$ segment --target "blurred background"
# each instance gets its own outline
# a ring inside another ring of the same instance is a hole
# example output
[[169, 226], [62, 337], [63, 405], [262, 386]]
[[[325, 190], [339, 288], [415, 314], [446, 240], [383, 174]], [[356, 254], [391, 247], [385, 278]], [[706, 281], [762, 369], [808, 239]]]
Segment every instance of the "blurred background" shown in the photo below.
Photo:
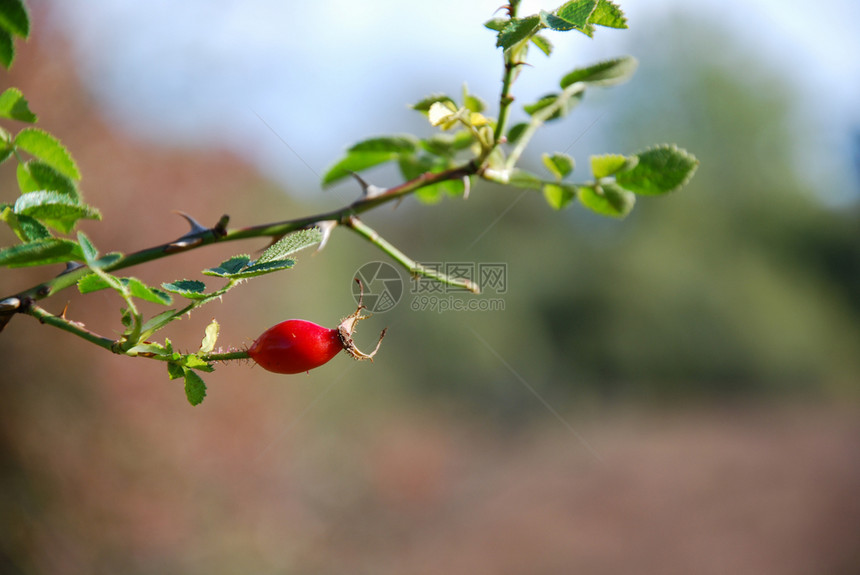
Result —
[[[413, 199], [367, 214], [367, 222], [412, 257], [427, 263], [505, 264], [507, 282], [480, 295], [441, 294], [491, 311], [423, 311], [406, 274], [399, 304], [363, 323], [357, 340], [367, 348], [383, 326], [390, 330], [374, 365], [338, 359], [306, 376], [278, 376], [248, 365], [226, 365], [207, 377], [209, 397], [195, 409], [156, 362], [122, 359], [22, 316], [0, 333], [0, 572], [5, 573], [742, 573], [860, 573], [860, 482], [858, 384], [860, 377], [860, 73], [857, 4], [849, 0], [820, 2], [818, 20], [804, 6], [767, 0], [695, 3], [625, 0], [631, 30], [550, 36], [557, 47], [552, 59], [533, 52], [514, 93], [522, 104], [551, 91], [561, 74], [599, 59], [632, 53], [641, 63], [632, 82], [609, 90], [592, 90], [571, 117], [540, 134], [525, 161], [540, 172], [539, 152], [565, 150], [579, 161], [575, 179], [589, 179], [588, 156], [674, 141], [702, 160], [692, 184], [668, 198], [643, 198], [626, 221], [602, 220], [577, 206], [556, 214], [537, 193], [480, 184], [469, 197], [424, 206]], [[179, 209], [210, 225], [226, 212], [237, 227], [320, 212], [352, 202], [359, 190], [352, 182], [322, 192], [318, 175], [357, 139], [384, 133], [431, 133], [425, 119], [406, 107], [432, 92], [458, 94], [464, 81], [494, 109], [501, 73], [492, 33], [481, 28], [499, 2], [322, 2], [293, 5], [268, 0], [133, 4], [111, 0], [30, 1], [34, 33], [0, 83], [21, 88], [45, 128], [63, 139], [82, 167], [84, 195], [105, 217], [80, 226], [103, 251], [131, 251], [175, 238], [186, 232]], [[354, 308], [350, 280], [364, 264], [386, 260], [373, 246], [339, 229], [323, 253], [302, 253], [295, 269], [251, 282], [165, 331], [180, 349], [195, 349], [213, 316], [222, 324], [221, 345], [244, 346], [272, 324], [293, 316], [332, 326]], [[200, 250], [132, 270], [151, 285], [198, 275], [227, 256], [265, 247], [254, 241]], [[117, 332], [119, 299], [101, 292], [83, 297], [69, 290], [45, 303], [105, 335]], [[0, 273], [0, 295], [26, 289], [47, 276], [39, 269]], [[16, 195], [15, 170], [4, 164], [0, 177], [4, 202]], [[367, 174], [379, 186], [398, 181], [385, 167]], [[523, 15], [556, 6], [523, 1]]]

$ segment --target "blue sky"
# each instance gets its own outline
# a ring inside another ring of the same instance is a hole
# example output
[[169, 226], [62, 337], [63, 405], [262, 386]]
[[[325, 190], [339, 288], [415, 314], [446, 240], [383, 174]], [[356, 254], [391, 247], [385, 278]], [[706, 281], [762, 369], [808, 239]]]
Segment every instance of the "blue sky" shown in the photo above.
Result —
[[[377, 133], [422, 131], [422, 120], [405, 106], [430, 92], [458, 92], [465, 79], [473, 91], [491, 98], [499, 90], [499, 57], [490, 32], [479, 27], [500, 4], [499, 0], [435, 0], [431, 3], [388, 0], [297, 2], [274, 0], [152, 0], [143, 4], [120, 0], [52, 0], [51, 24], [70, 36], [84, 74], [111, 121], [142, 137], [175, 145], [218, 145], [237, 150], [276, 180], [316, 193], [316, 178], [347, 144]], [[811, 112], [806, 121], [818, 127], [809, 144], [817, 149], [843, 146], [848, 126], [860, 126], [860, 35], [856, 33], [860, 4], [854, 0], [828, 0], [815, 4], [815, 12], [828, 16], [810, 22], [810, 4], [775, 0], [705, 0], [695, 3], [695, 10], [735, 30], [739, 41], [763, 55], [770, 64], [787, 75]], [[634, 52], [626, 32], [601, 29], [593, 41], [574, 33], [553, 35], [557, 55], [549, 60], [533, 55], [535, 66], [517, 88], [522, 99], [540, 96], [563, 72], [596, 59]], [[691, 9], [692, 3], [680, 0], [622, 0], [632, 28], [642, 30], [669, 13]], [[523, 0], [521, 14], [555, 7], [543, 1]], [[586, 137], [573, 152], [587, 154], [589, 141]], [[585, 126], [599, 113], [586, 111], [580, 122]]]

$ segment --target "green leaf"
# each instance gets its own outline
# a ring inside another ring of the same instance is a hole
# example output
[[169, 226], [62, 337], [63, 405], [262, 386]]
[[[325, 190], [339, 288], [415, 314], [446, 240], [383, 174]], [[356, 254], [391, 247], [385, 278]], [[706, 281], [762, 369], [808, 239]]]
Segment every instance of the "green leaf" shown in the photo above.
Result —
[[157, 343], [140, 343], [127, 350], [124, 354], [131, 356], [145, 356], [149, 357], [158, 356], [169, 356], [170, 352], [163, 346]]
[[532, 36], [531, 40], [546, 56], [550, 56], [553, 50], [553, 46], [549, 39], [542, 35], [538, 34]]
[[38, 191], [55, 191], [61, 193], [78, 202], [80, 201], [80, 195], [75, 182], [46, 163], [36, 160], [33, 160], [19, 164], [17, 170], [18, 183], [22, 193]]
[[542, 19], [547, 26], [555, 30], [564, 31], [574, 29], [578, 30], [591, 37], [593, 34], [593, 28], [590, 24], [589, 21], [594, 10], [598, 3], [598, 0], [574, 0], [564, 4], [556, 10], [552, 15], [545, 12], [541, 14]]
[[480, 113], [486, 109], [486, 103], [478, 97], [472, 94], [470, 94], [466, 91], [466, 87], [464, 85], [464, 97], [463, 95], [464, 106], [471, 112], [476, 113]]
[[563, 179], [573, 171], [574, 167], [574, 159], [565, 154], [557, 153], [551, 155], [546, 153], [542, 155], [542, 160], [546, 168], [559, 180]]
[[58, 139], [44, 131], [37, 128], [26, 128], [15, 136], [14, 145], [19, 148], [40, 159], [61, 173], [78, 181], [81, 177], [78, 167], [67, 150]]
[[516, 187], [531, 189], [541, 189], [543, 185], [543, 181], [536, 175], [528, 171], [516, 168], [512, 171], [508, 183]]
[[607, 154], [598, 156], [591, 156], [590, 160], [593, 174], [595, 179], [601, 179], [615, 174], [620, 171], [632, 169], [638, 162], [637, 156], [626, 156], [615, 154]]
[[513, 145], [517, 142], [528, 127], [528, 123], [522, 122], [524, 123], [519, 123], [511, 127], [507, 135], [507, 140], [509, 144]]
[[197, 300], [204, 299], [208, 296], [205, 293], [205, 284], [197, 280], [179, 280], [169, 283], [162, 283], [161, 287], [167, 292], [179, 295], [188, 299]]
[[577, 188], [574, 184], [560, 183], [548, 183], [543, 186], [543, 193], [546, 200], [551, 207], [556, 210], [560, 210], [565, 208], [576, 198]]
[[592, 24], [611, 28], [622, 29], [628, 28], [626, 18], [620, 7], [608, 0], [600, 0], [592, 13], [589, 22]]
[[203, 401], [206, 396], [206, 385], [202, 378], [195, 372], [185, 367], [183, 370], [185, 381], [185, 390], [187, 399], [192, 406], [198, 405]]
[[206, 372], [213, 372], [214, 370], [211, 364], [205, 361], [199, 357], [195, 355], [188, 355], [184, 357], [184, 364], [186, 367]]
[[473, 135], [470, 131], [464, 130], [453, 133], [437, 133], [425, 140], [421, 140], [420, 144], [421, 148], [433, 155], [441, 156], [445, 156], [449, 158], [453, 157], [460, 151], [469, 148], [474, 141]]
[[426, 115], [432, 105], [437, 102], [447, 102], [456, 106], [456, 105], [452, 98], [444, 94], [433, 94], [412, 105], [411, 108], [425, 114]]
[[11, 155], [13, 151], [13, 148], [4, 144], [4, 143], [0, 142], [0, 163], [5, 162]]
[[323, 185], [329, 185], [352, 174], [386, 162], [394, 160], [405, 154], [413, 153], [417, 146], [417, 140], [410, 136], [387, 136], [373, 138], [359, 142], [347, 150], [347, 155], [327, 170], [322, 179]]
[[27, 242], [31, 241], [45, 239], [52, 237], [50, 231], [36, 219], [25, 215], [16, 215], [18, 226], [18, 230], [20, 230], [23, 237], [19, 236], [21, 240]]
[[289, 259], [257, 263], [250, 265], [239, 272], [225, 276], [231, 279], [242, 279], [260, 276], [269, 273], [294, 267], [296, 261]]
[[602, 62], [583, 68], [576, 69], [564, 76], [560, 82], [561, 88], [566, 88], [576, 82], [583, 82], [594, 85], [603, 86], [610, 86], [625, 82], [633, 75], [638, 65], [637, 59], [628, 56]]
[[25, 5], [22, 0], [0, 0], [0, 27], [15, 35], [25, 38], [29, 37], [30, 25], [29, 16]]
[[598, 214], [616, 217], [624, 217], [633, 209], [636, 199], [634, 194], [612, 183], [604, 183], [597, 186], [584, 186], [579, 188], [579, 200], [582, 204]]
[[80, 246], [74, 241], [56, 238], [47, 238], [28, 243], [0, 249], [0, 266], [13, 267], [18, 267], [44, 265], [84, 259]]
[[180, 364], [173, 362], [169, 362], [167, 365], [168, 375], [170, 380], [175, 380], [184, 377], [185, 370], [183, 368]]
[[297, 231], [286, 235], [277, 242], [264, 251], [260, 258], [255, 262], [257, 265], [271, 262], [284, 260], [290, 255], [298, 251], [321, 242], [323, 235], [319, 228], [316, 227]]
[[[131, 296], [147, 301], [163, 305], [168, 305], [173, 302], [170, 295], [160, 290], [146, 285], [138, 279], [133, 277], [128, 278], [118, 278], [120, 284], [126, 287]], [[88, 274], [80, 279], [77, 284], [80, 293], [85, 294], [101, 290], [109, 287], [113, 287], [105, 278], [96, 274]]]
[[78, 242], [82, 254], [88, 265], [93, 266], [98, 256], [98, 251], [86, 235], [82, 231], [77, 233]]
[[548, 94], [535, 102], [524, 106], [524, 110], [531, 116], [532, 116], [551, 106], [558, 105], [558, 109], [549, 116], [545, 121], [551, 121], [566, 116], [582, 99], [584, 95], [584, 91], [579, 91], [569, 97], [562, 100], [564, 94]]
[[212, 352], [217, 341], [220, 329], [219, 323], [214, 318], [205, 330], [205, 334], [201, 344], [199, 352], [204, 353], [210, 353]]
[[632, 170], [620, 172], [616, 175], [616, 181], [618, 185], [637, 194], [652, 195], [663, 194], [677, 190], [690, 180], [698, 166], [698, 160], [691, 154], [673, 145], [660, 145], [637, 154], [638, 163]]
[[494, 31], [499, 32], [508, 24], [509, 20], [506, 18], [494, 18], [489, 20], [484, 23], [484, 27]]
[[32, 123], [37, 121], [37, 117], [30, 111], [28, 103], [19, 89], [13, 87], [5, 90], [0, 96], [0, 117], [3, 117], [24, 122]]
[[496, 46], [507, 50], [521, 42], [528, 39], [542, 27], [541, 19], [536, 15], [523, 18], [512, 18], [499, 33]]
[[0, 62], [6, 69], [10, 68], [15, 56], [15, 47], [12, 35], [4, 29], [0, 28]]
[[226, 260], [216, 267], [205, 270], [202, 273], [206, 275], [221, 277], [228, 277], [240, 272], [243, 269], [251, 262], [250, 256], [244, 254], [240, 254], [232, 257]]
[[41, 221], [45, 224], [63, 233], [70, 233], [79, 219], [100, 219], [101, 215], [96, 209], [79, 203], [73, 198], [61, 193], [53, 191], [37, 191], [26, 193], [20, 196], [16, 202], [14, 209], [16, 214], [28, 215]]

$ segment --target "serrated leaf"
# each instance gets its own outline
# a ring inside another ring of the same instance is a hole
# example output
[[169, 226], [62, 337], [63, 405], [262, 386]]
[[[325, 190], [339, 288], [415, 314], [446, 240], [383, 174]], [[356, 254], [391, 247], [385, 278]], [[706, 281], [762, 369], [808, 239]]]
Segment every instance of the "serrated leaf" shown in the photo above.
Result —
[[243, 269], [239, 272], [226, 276], [232, 279], [245, 279], [255, 277], [282, 270], [294, 267], [296, 261], [289, 259], [278, 260], [253, 264]]
[[34, 159], [18, 165], [17, 172], [18, 184], [22, 193], [38, 191], [55, 191], [63, 194], [80, 203], [80, 195], [75, 182], [46, 163]]
[[257, 265], [275, 261], [285, 260], [289, 255], [313, 245], [317, 244], [322, 240], [323, 234], [319, 228], [311, 228], [297, 231], [286, 235], [277, 242], [264, 251], [255, 263]]
[[132, 356], [141, 355], [150, 357], [155, 356], [161, 356], [170, 355], [170, 352], [163, 346], [157, 343], [142, 343], [137, 345], [136, 345], [126, 351], [126, 355]]
[[211, 364], [205, 361], [199, 357], [195, 355], [189, 355], [184, 357], [184, 364], [186, 367], [206, 372], [213, 372], [214, 370]]
[[574, 0], [564, 4], [551, 14], [543, 12], [541, 16], [546, 25], [555, 30], [564, 31], [574, 29], [578, 30], [591, 37], [593, 34], [593, 28], [590, 24], [589, 21], [594, 10], [598, 3], [598, 0]]
[[192, 406], [198, 405], [205, 399], [207, 389], [204, 380], [195, 372], [190, 369], [186, 368], [183, 369], [185, 381], [185, 391], [187, 399]]
[[168, 294], [158, 289], [148, 286], [137, 278], [131, 277], [120, 279], [122, 284], [126, 286], [129, 292], [132, 296], [143, 300], [162, 305], [169, 305], [172, 301], [172, 297]]
[[53, 191], [35, 191], [21, 195], [16, 202], [14, 209], [16, 214], [28, 215], [63, 233], [70, 233], [79, 219], [100, 219], [101, 215], [96, 209], [79, 203], [74, 199], [65, 194]]
[[205, 334], [201, 344], [199, 352], [204, 353], [211, 353], [215, 346], [220, 330], [220, 325], [215, 319], [209, 324], [205, 330]]
[[3, 117], [24, 122], [32, 123], [37, 121], [37, 117], [32, 112], [29, 108], [28, 103], [19, 89], [13, 87], [5, 90], [0, 96], [0, 117]]
[[523, 18], [514, 18], [509, 21], [500, 32], [498, 37], [496, 46], [507, 50], [519, 43], [529, 38], [540, 29], [542, 23], [540, 18], [536, 15]]
[[47, 238], [28, 243], [0, 249], [0, 266], [13, 267], [20, 267], [52, 264], [84, 259], [80, 246], [71, 240], [56, 238]]
[[78, 280], [77, 285], [78, 289], [81, 294], [86, 294], [108, 288], [109, 286], [108, 282], [101, 277], [93, 273], [91, 273], [84, 276]]
[[560, 183], [548, 183], [543, 186], [543, 194], [546, 200], [551, 207], [556, 210], [561, 210], [568, 206], [576, 197], [577, 188], [574, 184]]
[[620, 7], [608, 0], [599, 0], [598, 4], [593, 11], [589, 20], [591, 24], [612, 28], [621, 29], [625, 29], [628, 27], [626, 18]]
[[169, 283], [162, 283], [161, 287], [166, 291], [192, 300], [203, 299], [207, 297], [205, 293], [205, 284], [197, 280], [179, 280]]
[[562, 88], [566, 88], [576, 82], [584, 82], [592, 85], [603, 86], [610, 86], [625, 82], [633, 75], [638, 65], [638, 61], [629, 55], [619, 58], [605, 61], [583, 68], [576, 69], [564, 76], [559, 83]]
[[616, 183], [626, 189], [638, 194], [649, 195], [656, 195], [668, 193], [676, 190], [684, 185], [692, 178], [699, 163], [695, 156], [673, 145], [660, 145], [637, 154], [638, 163], [632, 170], [616, 173]]
[[634, 194], [613, 183], [605, 183], [599, 186], [584, 186], [579, 188], [578, 200], [585, 206], [598, 214], [620, 218], [625, 216], [633, 209], [636, 199]]
[[15, 49], [13, 37], [7, 30], [0, 28], [0, 64], [2, 64], [4, 68], [8, 69], [10, 68], [15, 56]]
[[205, 275], [224, 277], [229, 277], [247, 267], [251, 260], [250, 256], [244, 254], [240, 254], [232, 257], [226, 260], [216, 267], [207, 269], [202, 272]]
[[39, 128], [26, 128], [16, 135], [13, 145], [40, 159], [61, 173], [75, 180], [80, 180], [81, 176], [78, 168], [68, 151], [57, 138]]
[[502, 30], [506, 26], [509, 21], [507, 18], [494, 18], [485, 22], [484, 25], [485, 28], [498, 32]]
[[543, 181], [536, 175], [525, 170], [516, 168], [512, 171], [507, 184], [520, 188], [535, 189], [541, 189], [543, 185]]
[[532, 36], [531, 40], [546, 56], [550, 56], [553, 50], [553, 46], [549, 39], [544, 36], [540, 34], [535, 34], [537, 35]]
[[176, 379], [183, 378], [185, 373], [184, 370], [180, 364], [172, 362], [168, 362], [167, 367], [168, 375], [170, 380], [174, 380]]
[[615, 154], [607, 154], [598, 156], [591, 156], [590, 161], [593, 175], [595, 179], [601, 179], [615, 174], [620, 171], [632, 169], [638, 162], [637, 156], [626, 156]]
[[415, 104], [412, 105], [411, 108], [418, 111], [426, 114], [434, 103], [439, 102], [448, 102], [452, 105], [456, 106], [452, 98], [444, 94], [433, 94], [426, 97]]
[[17, 223], [16, 233], [20, 230], [21, 234], [20, 239], [26, 242], [45, 239], [52, 237], [50, 231], [36, 219], [25, 215], [16, 215]]
[[574, 159], [565, 154], [557, 153], [551, 155], [546, 153], [542, 155], [542, 161], [545, 166], [556, 178], [560, 180], [564, 178], [572, 172], [574, 168]]
[[25, 38], [29, 37], [30, 25], [29, 16], [25, 5], [22, 0], [2, 0], [0, 3], [0, 27], [15, 35]]

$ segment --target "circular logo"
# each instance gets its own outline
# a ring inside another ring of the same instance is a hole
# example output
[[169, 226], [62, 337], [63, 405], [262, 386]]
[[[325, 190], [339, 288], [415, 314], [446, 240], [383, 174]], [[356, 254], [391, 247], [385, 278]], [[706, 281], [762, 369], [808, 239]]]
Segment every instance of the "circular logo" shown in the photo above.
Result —
[[375, 313], [383, 313], [390, 310], [400, 301], [404, 291], [403, 281], [397, 268], [387, 262], [371, 262], [364, 265], [357, 270], [353, 276], [361, 281], [362, 287], [353, 281], [352, 292], [357, 303], [363, 288], [363, 302], [368, 311]]

